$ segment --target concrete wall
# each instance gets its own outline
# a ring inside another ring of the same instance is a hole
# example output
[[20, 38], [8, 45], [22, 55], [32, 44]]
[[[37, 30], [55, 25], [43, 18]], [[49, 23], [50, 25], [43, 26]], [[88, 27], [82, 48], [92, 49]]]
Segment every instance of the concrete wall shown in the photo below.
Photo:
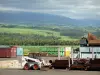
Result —
[[4, 61], [0, 61], [0, 68], [22, 68], [21, 66], [21, 62], [20, 64], [18, 60], [6, 60]]

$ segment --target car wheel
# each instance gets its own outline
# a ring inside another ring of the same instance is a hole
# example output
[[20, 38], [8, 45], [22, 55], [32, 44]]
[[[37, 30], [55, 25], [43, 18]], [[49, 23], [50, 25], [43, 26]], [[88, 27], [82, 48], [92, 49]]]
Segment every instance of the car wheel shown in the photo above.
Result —
[[34, 70], [38, 70], [39, 68], [37, 64], [34, 64], [33, 67]]
[[24, 70], [29, 70], [29, 68], [28, 64], [25, 64], [24, 66]]

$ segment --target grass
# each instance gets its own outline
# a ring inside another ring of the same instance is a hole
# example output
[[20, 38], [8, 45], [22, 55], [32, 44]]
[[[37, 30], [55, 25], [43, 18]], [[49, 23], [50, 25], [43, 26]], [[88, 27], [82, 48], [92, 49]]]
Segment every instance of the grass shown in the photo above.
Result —
[[[14, 33], [27, 34], [36, 34], [43, 35], [47, 35], [47, 33], [51, 33], [54, 35], [57, 35], [58, 37], [59, 33], [51, 31], [45, 30], [32, 29], [28, 29], [20, 28], [0, 28], [0, 32], [3, 32]], [[51, 34], [49, 34], [49, 35], [50, 35]]]
[[73, 39], [67, 36], [62, 36], [61, 37], [60, 32], [53, 31], [47, 30], [42, 30], [34, 29], [30, 29], [26, 28], [28, 29], [24, 28], [26, 29], [22, 28], [0, 28], [0, 32], [5, 33], [3, 32], [10, 33], [17, 33], [29, 35], [34, 35], [35, 34], [43, 36], [51, 36], [60, 37], [61, 39], [59, 40], [76, 40], [78, 39]]

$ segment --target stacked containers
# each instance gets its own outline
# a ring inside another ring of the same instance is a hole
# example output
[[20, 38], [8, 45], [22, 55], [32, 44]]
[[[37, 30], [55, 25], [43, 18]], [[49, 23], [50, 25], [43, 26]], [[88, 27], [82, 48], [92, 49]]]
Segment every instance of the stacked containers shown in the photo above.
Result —
[[4, 48], [0, 48], [0, 56], [1, 58], [5, 58], [16, 57], [16, 48], [12, 47], [2, 47]]

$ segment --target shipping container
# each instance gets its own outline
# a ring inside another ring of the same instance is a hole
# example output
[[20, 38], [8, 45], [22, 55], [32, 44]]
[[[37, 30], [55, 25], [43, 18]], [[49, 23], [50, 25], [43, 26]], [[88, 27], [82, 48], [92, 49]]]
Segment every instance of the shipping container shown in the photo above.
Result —
[[92, 53], [81, 53], [81, 58], [92, 58]]
[[92, 52], [93, 49], [93, 52], [100, 52], [100, 47], [80, 47], [80, 52]]
[[90, 52], [90, 47], [80, 47], [80, 52]]
[[16, 48], [13, 48], [12, 46], [11, 51], [11, 57], [16, 57]]
[[96, 58], [100, 58], [100, 52], [93, 52], [93, 55], [92, 52], [81, 52], [80, 57], [83, 58], [93, 58], [91, 57]]
[[12, 57], [16, 57], [16, 48], [10, 47], [8, 48], [0, 48], [0, 57], [3, 58], [7, 58], [8, 56], [8, 58]]
[[19, 47], [17, 49], [17, 56], [22, 56], [23, 54], [23, 48]]
[[93, 52], [100, 52], [100, 47], [90, 47], [90, 51], [91, 53], [93, 49]]
[[91, 57], [96, 58], [100, 58], [100, 47], [80, 47], [80, 57], [83, 58], [93, 58]]

